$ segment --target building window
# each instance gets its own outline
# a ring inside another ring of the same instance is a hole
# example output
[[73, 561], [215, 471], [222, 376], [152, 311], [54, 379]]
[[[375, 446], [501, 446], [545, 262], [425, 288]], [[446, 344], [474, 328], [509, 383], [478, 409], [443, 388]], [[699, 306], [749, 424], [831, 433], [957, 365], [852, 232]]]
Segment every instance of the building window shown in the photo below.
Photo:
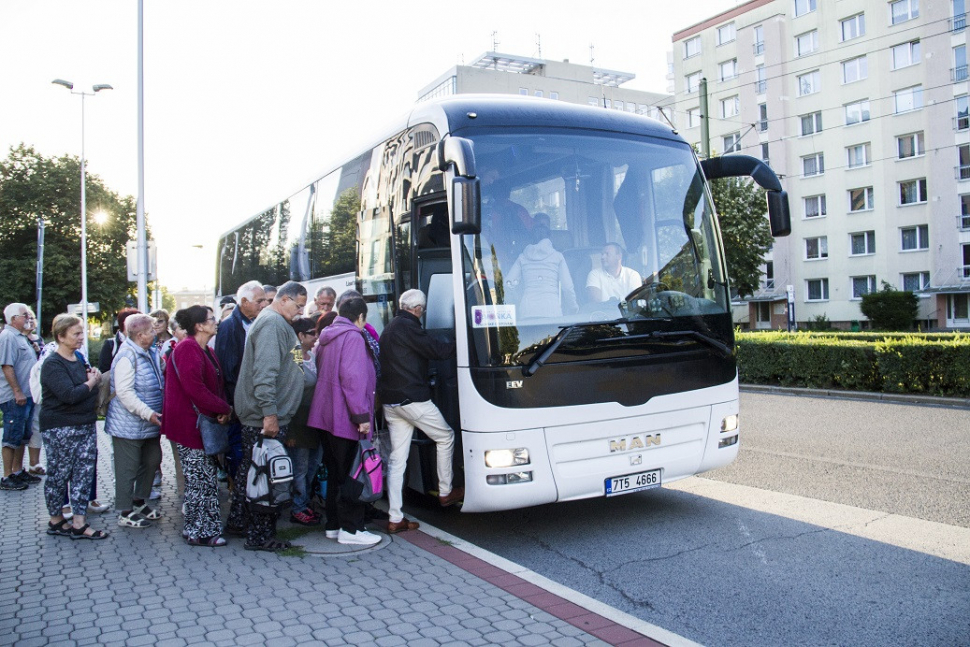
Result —
[[867, 78], [867, 56], [862, 56], [841, 63], [842, 69], [842, 83], [845, 84], [856, 82]]
[[813, 218], [827, 216], [826, 195], [822, 195], [810, 196], [803, 198], [804, 208], [804, 218]]
[[800, 133], [802, 136], [811, 135], [820, 132], [822, 129], [822, 115], [821, 110], [807, 115], [802, 115], [800, 118]]
[[754, 55], [759, 55], [764, 54], [764, 31], [762, 25], [758, 25], [753, 28], [754, 40]]
[[700, 125], [700, 117], [699, 108], [693, 108], [687, 110], [687, 127], [691, 128], [696, 127]]
[[955, 82], [965, 81], [968, 79], [968, 75], [966, 51], [966, 45], [961, 45], [953, 48], [954, 58], [954, 67], [951, 73], [951, 80]]
[[899, 90], [894, 92], [895, 112], [897, 114], [923, 108], [923, 99], [922, 86], [919, 85]]
[[917, 272], [915, 273], [905, 273], [901, 275], [901, 286], [904, 291], [917, 292], [930, 286], [930, 272]]
[[736, 32], [735, 23], [732, 22], [725, 25], [718, 27], [716, 33], [717, 44], [722, 45], [734, 41], [736, 37]]
[[966, 26], [965, 0], [952, 0], [952, 8], [951, 29], [955, 32], [964, 30]]
[[970, 195], [960, 195], [961, 205], [961, 212], [958, 223], [959, 229], [965, 231], [970, 229]]
[[698, 91], [699, 85], [701, 78], [701, 72], [696, 72], [686, 76], [686, 92], [691, 93]]
[[920, 62], [921, 57], [920, 50], [920, 40], [916, 40], [905, 43], [892, 47], [892, 61], [894, 70], [914, 65]]
[[529, 94], [529, 90], [526, 88], [519, 88], [519, 94], [521, 95], [528, 96]]
[[759, 106], [759, 118], [758, 127], [760, 132], [764, 132], [768, 130], [768, 125], [767, 104], [761, 103]]
[[924, 136], [923, 132], [918, 132], [897, 137], [897, 141], [898, 159], [905, 159], [924, 155], [925, 151], [924, 146]]
[[603, 107], [607, 109], [611, 109], [612, 107], [612, 103], [611, 99], [605, 98], [603, 98]]
[[618, 110], [623, 111], [624, 109], [624, 102], [621, 100], [614, 100], [612, 108]]
[[820, 90], [820, 75], [818, 70], [817, 70], [798, 76], [797, 75], [798, 92], [798, 96], [804, 96], [816, 93]]
[[957, 179], [964, 180], [970, 179], [970, 145], [966, 144], [958, 145], [958, 156]]
[[720, 110], [722, 118], [729, 118], [738, 115], [739, 111], [739, 97], [737, 95], [720, 100]]
[[967, 95], [963, 95], [955, 97], [956, 111], [957, 115], [955, 119], [955, 126], [956, 130], [965, 130], [970, 128], [970, 102]]
[[929, 247], [928, 234], [928, 225], [919, 225], [917, 226], [900, 228], [901, 242], [901, 251], [910, 251], [927, 250]]
[[865, 143], [852, 146], [846, 147], [847, 159], [847, 164], [849, 168], [859, 168], [871, 164], [871, 147], [870, 143]]
[[850, 234], [850, 256], [868, 255], [875, 254], [875, 231], [867, 231], [865, 232], [859, 232]]
[[684, 54], [683, 58], [688, 59], [701, 53], [701, 40], [700, 36], [696, 36], [684, 42]]
[[859, 14], [840, 21], [840, 40], [845, 41], [864, 36], [866, 32], [865, 23], [865, 18], [864, 14]]
[[761, 153], [762, 161], [766, 164], [770, 166], [769, 147], [768, 141], [761, 143]]
[[894, 25], [919, 17], [919, 0], [899, 0], [890, 3], [890, 10], [891, 24]]
[[765, 280], [765, 289], [771, 290], [775, 288], [775, 284], [774, 269], [773, 261], [766, 261]]
[[856, 212], [869, 211], [874, 208], [874, 192], [873, 187], [860, 187], [862, 188], [850, 189], [848, 193], [850, 202], [850, 212]]
[[847, 126], [869, 121], [870, 119], [870, 101], [867, 99], [845, 105], [845, 122]]
[[806, 281], [806, 301], [824, 301], [829, 299], [829, 283], [827, 278], [823, 278], [821, 279], [811, 279]]
[[537, 90], [534, 92], [534, 96], [541, 98], [545, 95], [544, 94], [542, 90]]
[[899, 182], [900, 205], [907, 205], [927, 202], [927, 189], [926, 178], [917, 179]]
[[726, 154], [740, 151], [740, 133], [737, 132], [723, 137], [723, 153]]
[[821, 237], [814, 237], [805, 239], [806, 260], [820, 260], [828, 258], [827, 236], [823, 236]]
[[559, 99], [559, 93], [554, 91], [551, 91], [549, 97], [550, 95], [550, 99], [557, 100]]
[[852, 299], [855, 300], [861, 299], [862, 296], [876, 291], [876, 275], [869, 275], [867, 276], [863, 276], [851, 277]]
[[719, 79], [723, 82], [735, 78], [737, 75], [737, 59], [730, 59], [732, 60], [725, 61], [719, 64]]
[[797, 17], [812, 12], [816, 11], [816, 0], [794, 0], [794, 15]]
[[765, 94], [767, 87], [767, 81], [765, 67], [762, 65], [757, 65], [755, 72], [756, 79], [755, 82], [755, 90], [756, 94]]
[[818, 48], [818, 30], [814, 30], [797, 36], [795, 38], [795, 57], [801, 57], [815, 52]]
[[597, 97], [589, 96], [588, 99], [588, 105], [594, 106], [598, 106], [599, 104], [599, 100]]
[[[970, 278], [970, 244], [962, 244], [962, 251], [963, 259], [962, 274], [963, 278]], [[964, 314], [962, 318], [966, 318], [966, 314]]]
[[803, 174], [806, 177], [819, 175], [824, 173], [824, 153], [817, 153], [802, 158]]

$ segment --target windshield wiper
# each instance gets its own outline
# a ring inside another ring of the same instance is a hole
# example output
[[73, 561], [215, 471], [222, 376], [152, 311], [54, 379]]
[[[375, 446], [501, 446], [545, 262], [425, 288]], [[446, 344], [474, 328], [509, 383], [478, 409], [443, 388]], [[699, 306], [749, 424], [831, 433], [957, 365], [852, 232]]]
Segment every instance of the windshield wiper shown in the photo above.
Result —
[[715, 338], [711, 336], [696, 330], [682, 330], [680, 331], [654, 331], [650, 333], [614, 338], [604, 338], [596, 341], [600, 343], [605, 343], [627, 341], [637, 339], [659, 339], [671, 337], [691, 337], [711, 347], [720, 352], [723, 357], [729, 357], [733, 354], [731, 350], [727, 345]]
[[560, 331], [536, 356], [527, 366], [523, 368], [523, 374], [527, 377], [533, 376], [555, 352], [567, 338], [569, 334], [575, 330], [587, 327], [627, 323], [632, 320], [624, 318], [603, 322], [591, 322], [579, 323], [563, 327]]

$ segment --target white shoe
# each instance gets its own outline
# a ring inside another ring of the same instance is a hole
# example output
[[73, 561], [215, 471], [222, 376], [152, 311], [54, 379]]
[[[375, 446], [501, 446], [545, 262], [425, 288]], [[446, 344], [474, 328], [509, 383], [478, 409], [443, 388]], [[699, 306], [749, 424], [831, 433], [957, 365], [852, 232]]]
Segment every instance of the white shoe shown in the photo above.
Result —
[[338, 539], [339, 534], [341, 530], [326, 530], [325, 532], [326, 538], [331, 539]]
[[110, 508], [110, 504], [101, 504], [98, 500], [90, 501], [87, 508], [89, 512], [98, 513], [102, 513]]
[[362, 545], [373, 545], [378, 543], [382, 540], [379, 536], [367, 531], [358, 531], [354, 533], [347, 532], [342, 529], [338, 531], [337, 541], [341, 544]]
[[149, 499], [152, 500], [156, 500], [160, 499], [161, 495], [161, 491], [154, 489], [152, 489]]

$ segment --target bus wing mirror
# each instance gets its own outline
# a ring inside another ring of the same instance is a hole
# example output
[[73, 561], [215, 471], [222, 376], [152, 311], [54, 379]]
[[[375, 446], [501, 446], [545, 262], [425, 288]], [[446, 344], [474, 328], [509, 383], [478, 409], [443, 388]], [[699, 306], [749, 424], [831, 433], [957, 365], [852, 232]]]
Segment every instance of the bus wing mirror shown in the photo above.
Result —
[[481, 199], [480, 182], [478, 178], [455, 177], [452, 182], [452, 233], [459, 235], [472, 235], [481, 233]]
[[771, 232], [773, 237], [779, 237], [788, 236], [791, 232], [791, 223], [790, 210], [787, 192], [783, 191], [766, 191], [767, 199], [768, 213]]
[[438, 166], [440, 171], [447, 171], [451, 165], [455, 165], [455, 172], [457, 176], [468, 178], [476, 178], [476, 168], [472, 141], [461, 137], [447, 137], [438, 144]]

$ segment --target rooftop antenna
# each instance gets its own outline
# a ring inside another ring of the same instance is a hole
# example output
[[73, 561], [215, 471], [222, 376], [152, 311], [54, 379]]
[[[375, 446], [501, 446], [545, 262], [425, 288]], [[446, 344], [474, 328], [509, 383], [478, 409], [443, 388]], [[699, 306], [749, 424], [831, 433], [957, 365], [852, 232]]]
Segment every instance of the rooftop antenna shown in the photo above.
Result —
[[536, 39], [536, 43], [538, 55], [538, 58], [542, 59], [541, 44], [541, 37], [539, 33], [535, 33]]
[[497, 52], [500, 41], [497, 40], [498, 31], [494, 31], [491, 33], [492, 39], [492, 51]]
[[594, 48], [595, 50], [594, 44], [590, 43], [589, 47], [590, 53], [590, 65], [593, 66], [595, 60], [594, 53]]

